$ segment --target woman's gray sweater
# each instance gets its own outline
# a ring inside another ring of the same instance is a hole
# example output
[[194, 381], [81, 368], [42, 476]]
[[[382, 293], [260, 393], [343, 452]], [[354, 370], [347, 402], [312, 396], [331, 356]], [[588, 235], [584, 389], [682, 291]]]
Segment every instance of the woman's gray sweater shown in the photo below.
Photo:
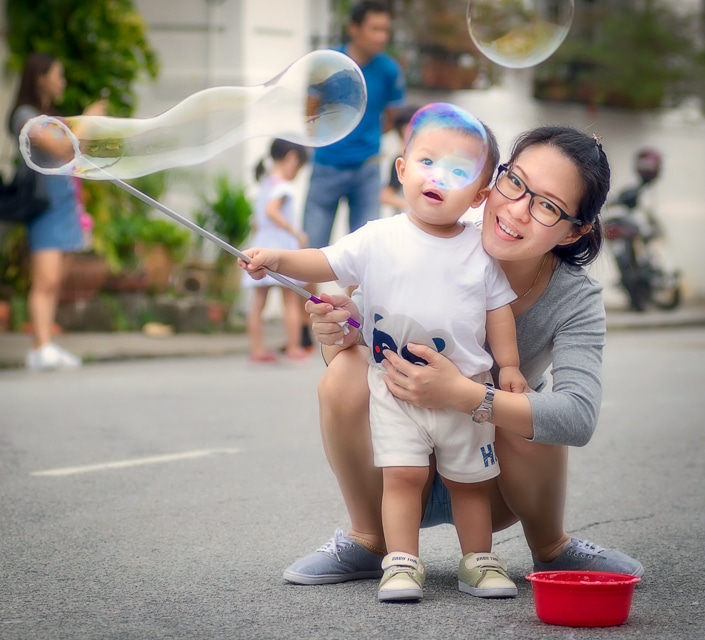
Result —
[[[520, 360], [520, 368], [531, 388], [540, 392], [547, 384], [547, 371], [549, 367], [552, 378], [551, 392], [528, 394], [532, 409], [535, 442], [579, 446], [587, 444], [596, 429], [602, 397], [601, 374], [603, 349], [605, 342], [606, 324], [601, 284], [588, 275], [585, 269], [559, 262], [548, 286], [537, 302], [515, 319]], [[496, 368], [492, 372], [496, 380]]]

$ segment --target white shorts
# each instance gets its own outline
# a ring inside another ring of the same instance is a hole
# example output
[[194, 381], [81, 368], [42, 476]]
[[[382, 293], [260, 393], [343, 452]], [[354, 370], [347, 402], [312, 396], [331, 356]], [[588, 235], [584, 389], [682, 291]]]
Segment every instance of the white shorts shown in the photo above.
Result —
[[[375, 467], [409, 466], [420, 467], [429, 466], [429, 456], [435, 449], [438, 473], [449, 480], [465, 483], [480, 482], [498, 476], [500, 469], [495, 455], [494, 426], [491, 422], [480, 425], [473, 422], [468, 414], [451, 410], [418, 408], [395, 398], [389, 391], [383, 379], [384, 371], [376, 366], [369, 366], [368, 371], [368, 383], [370, 390], [370, 419]], [[474, 381], [481, 383], [492, 381], [489, 371], [472, 377]]]

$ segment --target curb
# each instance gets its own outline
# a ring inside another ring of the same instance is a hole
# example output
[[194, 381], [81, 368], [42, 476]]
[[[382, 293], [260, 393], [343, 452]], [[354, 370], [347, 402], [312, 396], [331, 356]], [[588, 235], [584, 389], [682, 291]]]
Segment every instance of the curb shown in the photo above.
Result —
[[[225, 333], [203, 334], [180, 333], [162, 337], [150, 337], [138, 332], [98, 333], [76, 333], [64, 333], [56, 339], [57, 343], [84, 359], [86, 363], [156, 358], [211, 357], [248, 354], [249, 341], [246, 333]], [[607, 310], [607, 332], [705, 326], [705, 305], [684, 307], [670, 312], [657, 311], [642, 313]], [[25, 356], [30, 346], [30, 337], [20, 333], [0, 333], [0, 369], [23, 369]], [[281, 321], [272, 321], [265, 326], [266, 342], [274, 348], [285, 341]]]

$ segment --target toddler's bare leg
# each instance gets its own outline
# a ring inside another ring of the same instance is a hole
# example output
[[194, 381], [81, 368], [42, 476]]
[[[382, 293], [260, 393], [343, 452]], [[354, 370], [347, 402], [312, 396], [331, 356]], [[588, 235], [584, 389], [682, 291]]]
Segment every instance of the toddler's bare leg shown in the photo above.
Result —
[[422, 491], [428, 478], [429, 472], [429, 467], [387, 467], [383, 469], [384, 491], [382, 502], [382, 514], [384, 526], [384, 532], [388, 550], [396, 552], [402, 551], [415, 556], [419, 556], [419, 530], [422, 514]]
[[489, 492], [490, 481], [475, 483], [461, 483], [442, 478], [450, 493], [453, 518], [457, 531], [463, 556], [471, 553], [490, 552], [492, 548], [492, 519]]

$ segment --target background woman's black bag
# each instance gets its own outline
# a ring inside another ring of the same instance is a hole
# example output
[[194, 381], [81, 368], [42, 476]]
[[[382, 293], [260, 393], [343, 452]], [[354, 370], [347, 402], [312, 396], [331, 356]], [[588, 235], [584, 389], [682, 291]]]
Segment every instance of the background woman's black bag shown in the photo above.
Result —
[[0, 174], [0, 220], [18, 223], [27, 223], [46, 209], [48, 205], [48, 200], [37, 193], [37, 174], [32, 170], [18, 170], [13, 180], [5, 185]]

